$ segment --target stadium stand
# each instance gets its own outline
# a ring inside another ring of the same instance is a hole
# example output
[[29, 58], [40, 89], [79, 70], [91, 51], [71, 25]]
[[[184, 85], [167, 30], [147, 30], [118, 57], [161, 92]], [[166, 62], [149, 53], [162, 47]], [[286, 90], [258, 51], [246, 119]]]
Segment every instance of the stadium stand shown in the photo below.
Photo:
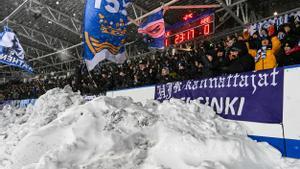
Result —
[[[300, 48], [299, 44], [300, 34], [300, 22], [292, 19], [290, 22], [280, 26], [277, 31], [273, 26], [267, 30], [263, 30], [256, 32], [251, 36], [246, 31], [239, 35], [235, 34], [227, 37], [223, 40], [214, 43], [207, 41], [201, 42], [200, 45], [194, 47], [194, 51], [179, 51], [174, 54], [170, 52], [158, 53], [158, 52], [150, 57], [130, 59], [121, 65], [111, 64], [100, 65], [100, 69], [93, 71], [89, 75], [83, 63], [77, 67], [73, 75], [56, 77], [49, 77], [45, 79], [35, 79], [24, 83], [16, 80], [0, 85], [1, 100], [11, 100], [32, 98], [36, 98], [44, 93], [48, 90], [57, 87], [62, 87], [66, 85], [70, 85], [74, 91], [79, 91], [83, 94], [99, 94], [104, 93], [109, 90], [128, 88], [188, 79], [194, 79], [255, 70], [271, 69], [270, 68], [300, 64]], [[12, 86], [8, 89], [4, 86]]]

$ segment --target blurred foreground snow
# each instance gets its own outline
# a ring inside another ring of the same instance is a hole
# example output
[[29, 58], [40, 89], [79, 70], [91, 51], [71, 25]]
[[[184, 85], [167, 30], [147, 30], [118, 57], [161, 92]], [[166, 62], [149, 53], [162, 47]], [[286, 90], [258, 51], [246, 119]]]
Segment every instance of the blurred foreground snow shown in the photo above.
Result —
[[151, 101], [144, 105], [134, 102], [129, 98], [122, 97], [116, 98], [100, 97], [85, 103], [79, 93], [73, 93], [70, 88], [51, 90], [39, 98], [34, 106], [29, 106], [26, 110], [7, 107], [0, 111], [0, 169], [300, 169], [300, 161], [282, 159], [280, 152], [265, 143], [258, 143], [248, 138], [244, 129], [238, 123], [222, 119], [216, 115], [212, 109], [196, 102], [186, 104], [178, 100], [173, 100], [162, 103]]

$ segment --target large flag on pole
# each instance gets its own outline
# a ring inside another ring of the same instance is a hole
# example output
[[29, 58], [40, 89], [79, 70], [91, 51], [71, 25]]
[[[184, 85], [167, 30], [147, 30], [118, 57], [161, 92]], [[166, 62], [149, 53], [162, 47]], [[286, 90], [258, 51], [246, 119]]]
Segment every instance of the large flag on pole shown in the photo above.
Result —
[[143, 34], [146, 35], [146, 42], [148, 42], [151, 49], [152, 48], [164, 49], [165, 29], [165, 23], [163, 17], [163, 10], [161, 10], [157, 12], [147, 17], [147, 18], [140, 26], [138, 30], [138, 32]]
[[126, 27], [128, 22], [126, 8], [130, 0], [86, 0], [85, 12], [84, 17], [84, 56], [83, 56], [89, 71], [93, 69], [100, 62], [106, 59], [116, 63], [122, 63], [126, 60], [124, 43], [125, 45], [126, 41], [125, 42], [126, 35]]
[[25, 58], [25, 54], [24, 50], [21, 45], [16, 35], [11, 29], [6, 26], [5, 26], [3, 32], [0, 32], [0, 61], [1, 63], [13, 66], [18, 67], [28, 72], [33, 73], [33, 71], [32, 67], [27, 64], [26, 63], [24, 59]]

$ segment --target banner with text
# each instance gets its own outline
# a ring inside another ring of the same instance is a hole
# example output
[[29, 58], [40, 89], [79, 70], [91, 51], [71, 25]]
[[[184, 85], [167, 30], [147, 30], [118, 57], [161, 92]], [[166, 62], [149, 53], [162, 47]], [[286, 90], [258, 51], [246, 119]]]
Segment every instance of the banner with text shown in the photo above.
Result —
[[33, 73], [33, 68], [25, 62], [25, 52], [18, 39], [17, 36], [13, 30], [6, 26], [5, 26], [3, 32], [0, 32], [0, 63], [6, 64], [12, 66], [18, 67], [30, 73]]
[[296, 21], [299, 22], [300, 20], [300, 10], [298, 11], [292, 12], [282, 15], [272, 17], [268, 19], [263, 20], [263, 21], [252, 24], [248, 26], [248, 30], [251, 35], [255, 32], [258, 31], [258, 32], [262, 29], [268, 29], [271, 25], [275, 25], [277, 28], [277, 29], [282, 25], [287, 23]]
[[277, 68], [277, 69], [254, 72], [243, 73], [197, 80], [192, 80], [156, 85], [155, 94], [155, 99], [159, 101], [168, 100], [172, 98], [176, 98], [188, 102], [191, 100], [198, 100], [202, 103], [211, 106], [221, 117], [228, 119], [244, 121], [267, 123], [282, 123], [283, 105], [283, 81], [284, 77], [283, 68]]

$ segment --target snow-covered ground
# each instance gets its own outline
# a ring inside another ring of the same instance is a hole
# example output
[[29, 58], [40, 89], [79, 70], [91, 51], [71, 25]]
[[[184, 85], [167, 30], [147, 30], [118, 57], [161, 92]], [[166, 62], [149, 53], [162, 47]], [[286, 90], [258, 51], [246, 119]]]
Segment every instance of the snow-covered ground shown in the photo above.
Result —
[[64, 89], [54, 89], [39, 98], [34, 106], [30, 106], [26, 109], [17, 109], [6, 107], [0, 111], [0, 169], [300, 169], [300, 162], [295, 160], [281, 158], [280, 152], [265, 143], [258, 143], [248, 138], [245, 129], [238, 123], [219, 118], [212, 109], [196, 102], [187, 104], [177, 100], [168, 101], [161, 103], [150, 101], [144, 105], [134, 102], [129, 98], [122, 97], [116, 98], [100, 97], [86, 103], [78, 93], [73, 93], [69, 87]]

